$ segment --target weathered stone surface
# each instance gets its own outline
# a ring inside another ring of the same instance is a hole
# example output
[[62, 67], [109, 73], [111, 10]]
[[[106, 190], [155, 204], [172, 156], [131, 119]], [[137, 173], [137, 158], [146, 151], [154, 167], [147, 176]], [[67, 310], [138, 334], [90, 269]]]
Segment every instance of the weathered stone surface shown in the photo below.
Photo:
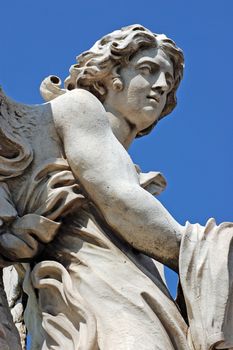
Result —
[[[204, 226], [187, 224], [181, 227], [153, 195], [159, 194], [165, 187], [166, 181], [159, 172], [141, 173], [140, 169], [132, 163], [127, 150], [133, 140], [150, 132], [159, 120], [171, 112], [176, 104], [176, 94], [183, 72], [183, 53], [173, 42], [164, 35], [154, 34], [140, 25], [133, 25], [114, 32], [102, 38], [88, 51], [79, 56], [62, 89], [60, 78], [53, 76], [46, 78], [41, 85], [41, 92], [47, 103], [39, 106], [26, 106], [13, 102], [0, 92], [0, 248], [2, 265], [7, 266], [13, 263], [21, 264], [24, 297], [13, 294], [14, 302], [19, 299], [20, 311], [14, 321], [21, 320], [21, 301], [25, 300], [26, 307], [24, 317], [27, 328], [32, 338], [31, 350], [64, 349], [74, 350], [177, 349], [233, 349], [232, 324], [232, 268], [233, 264], [232, 241], [233, 229], [231, 223], [223, 223], [218, 227], [212, 219]], [[161, 264], [165, 264], [179, 273], [182, 290], [178, 305], [171, 297], [164, 282]], [[11, 287], [7, 287], [9, 300], [12, 294]], [[9, 313], [4, 303], [3, 313]]]

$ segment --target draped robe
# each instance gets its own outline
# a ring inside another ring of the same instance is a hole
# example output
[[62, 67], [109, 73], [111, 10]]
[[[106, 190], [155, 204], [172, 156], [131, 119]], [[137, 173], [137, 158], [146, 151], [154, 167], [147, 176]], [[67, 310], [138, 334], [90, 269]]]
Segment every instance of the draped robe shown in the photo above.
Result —
[[10, 213], [15, 217], [13, 231], [34, 234], [40, 242], [45, 242], [47, 236], [54, 237], [31, 265], [24, 264], [26, 271], [24, 283], [24, 290], [28, 297], [25, 319], [32, 338], [32, 349], [49, 349], [92, 350], [96, 349], [107, 350], [135, 349], [146, 350], [182, 349], [193, 350], [228, 349], [233, 348], [232, 285], [232, 276], [233, 256], [232, 247], [233, 223], [224, 223], [218, 226], [212, 218], [204, 226], [187, 223], [180, 249], [179, 274], [189, 322], [185, 321], [179, 306], [172, 298], [153, 260], [137, 251], [124, 241], [109, 227], [91, 201], [83, 192], [78, 183], [74, 178], [66, 160], [61, 158], [53, 158], [43, 163], [30, 174], [18, 193], [16, 202], [20, 212], [20, 219], [15, 213], [6, 184], [1, 185], [2, 196], [7, 202]]

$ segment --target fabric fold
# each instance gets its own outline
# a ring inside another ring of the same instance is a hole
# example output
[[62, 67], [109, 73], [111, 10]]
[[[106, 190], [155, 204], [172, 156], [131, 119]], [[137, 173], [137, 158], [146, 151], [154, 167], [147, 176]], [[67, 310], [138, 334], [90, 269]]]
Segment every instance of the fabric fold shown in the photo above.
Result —
[[38, 167], [32, 174], [29, 183], [25, 183], [22, 187], [15, 204], [14, 205], [7, 183], [0, 182], [0, 242], [1, 252], [4, 258], [19, 262], [24, 261], [33, 257], [40, 253], [44, 245], [52, 241], [60, 228], [62, 220], [67, 214], [81, 207], [86, 201], [81, 192], [80, 186], [76, 182], [66, 160], [59, 158], [54, 159], [50, 159]]
[[220, 349], [229, 349], [233, 348], [233, 252], [233, 223], [226, 222], [216, 226], [215, 219], [209, 219], [205, 227], [198, 224], [193, 225], [189, 223], [186, 224], [186, 231], [183, 237], [180, 252], [180, 278], [186, 304], [190, 327], [190, 332], [195, 349], [201, 350]]

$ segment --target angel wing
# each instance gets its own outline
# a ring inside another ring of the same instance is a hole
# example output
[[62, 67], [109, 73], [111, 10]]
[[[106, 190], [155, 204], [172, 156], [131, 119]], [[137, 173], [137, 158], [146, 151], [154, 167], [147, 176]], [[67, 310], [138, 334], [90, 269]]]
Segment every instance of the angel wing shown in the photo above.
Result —
[[34, 124], [34, 119], [33, 106], [29, 106], [18, 103], [12, 100], [5, 95], [2, 89], [0, 89], [0, 266], [4, 266], [4, 260], [5, 262], [5, 267], [9, 261], [19, 261], [15, 259], [15, 250], [19, 251], [18, 255], [21, 255], [20, 251], [21, 251], [25, 244], [22, 238], [17, 237], [17, 231], [15, 235], [11, 226], [15, 221], [19, 221], [19, 216], [12, 199], [11, 194], [8, 188], [8, 181], [24, 173], [24, 172], [32, 162], [33, 156], [33, 151], [29, 142], [30, 138], [31, 130]]
[[25, 119], [28, 114], [26, 110], [28, 107], [17, 103], [11, 100], [6, 96], [0, 87], [0, 182], [10, 178], [15, 177], [23, 173], [24, 170], [28, 167], [31, 162], [33, 158], [33, 153], [31, 148], [29, 144], [24, 136], [28, 123], [25, 123]]
[[[47, 160], [32, 172], [25, 194], [25, 208], [18, 214], [17, 206], [14, 202], [13, 184], [18, 182], [17, 177], [27, 171], [33, 160], [33, 152], [31, 144], [34, 128], [38, 122], [36, 115], [38, 106], [28, 106], [12, 101], [0, 89], [0, 274], [3, 266], [10, 265], [14, 262], [24, 262], [33, 259], [37, 253], [43, 249], [43, 245], [51, 241], [55, 236], [61, 224], [59, 218], [73, 208], [80, 207], [81, 203], [85, 199], [82, 194], [77, 193], [77, 185], [67, 162], [63, 159], [53, 159]], [[19, 336], [13, 322], [7, 302], [8, 300], [15, 324], [20, 331], [21, 339], [23, 348], [25, 341], [25, 330], [23, 322], [22, 292], [20, 276], [12, 266], [4, 270], [4, 285], [0, 282], [0, 350], [16, 350], [21, 349]], [[4, 318], [9, 320], [7, 324], [2, 323], [1, 329], [1, 322]]]
[[[5, 222], [8, 224], [17, 217], [17, 212], [11, 200], [5, 181], [11, 178], [16, 177], [22, 174], [30, 164], [33, 158], [33, 152], [25, 136], [26, 136], [31, 121], [26, 120], [29, 116], [28, 110], [30, 107], [15, 102], [5, 95], [1, 87], [0, 90], [0, 235]], [[24, 349], [26, 333], [23, 321], [22, 292], [20, 280], [20, 275], [15, 267], [11, 266], [4, 268], [0, 268], [1, 275], [0, 282], [0, 347], [2, 350], [7, 349]], [[5, 266], [11, 264], [6, 262], [5, 258], [1, 258], [1, 266]]]

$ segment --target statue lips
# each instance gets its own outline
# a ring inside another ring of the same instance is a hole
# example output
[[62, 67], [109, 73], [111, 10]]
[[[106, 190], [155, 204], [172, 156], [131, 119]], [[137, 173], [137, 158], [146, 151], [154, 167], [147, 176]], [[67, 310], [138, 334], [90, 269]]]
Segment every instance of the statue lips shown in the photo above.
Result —
[[147, 98], [154, 104], [155, 102], [156, 106], [160, 103], [160, 97], [156, 94], [150, 94], [152, 95], [148, 95]]

